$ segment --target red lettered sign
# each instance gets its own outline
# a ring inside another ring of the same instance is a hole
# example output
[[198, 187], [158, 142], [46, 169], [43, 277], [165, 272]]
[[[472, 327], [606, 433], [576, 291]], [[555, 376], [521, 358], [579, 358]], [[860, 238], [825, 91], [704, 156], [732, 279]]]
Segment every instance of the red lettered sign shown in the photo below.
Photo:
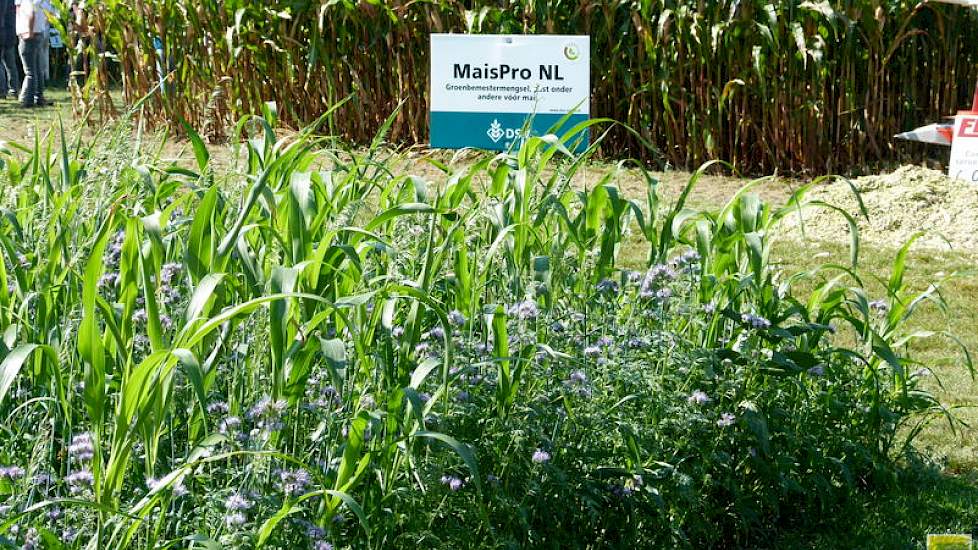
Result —
[[978, 114], [960, 114], [955, 117], [954, 136], [949, 167], [949, 176], [963, 180], [978, 183]]
[[978, 138], [978, 116], [959, 116], [960, 120], [957, 123], [958, 129], [956, 135], [957, 137], [968, 138]]

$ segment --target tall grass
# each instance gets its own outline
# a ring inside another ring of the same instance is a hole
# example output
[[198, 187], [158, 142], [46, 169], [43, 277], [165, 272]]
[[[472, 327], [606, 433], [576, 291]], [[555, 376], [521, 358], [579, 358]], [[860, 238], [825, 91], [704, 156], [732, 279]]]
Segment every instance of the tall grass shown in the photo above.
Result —
[[[895, 257], [886, 296], [867, 297], [858, 272], [858, 233], [854, 231], [852, 262], [797, 274], [782, 274], [768, 259], [774, 227], [787, 216], [822, 205], [805, 201], [806, 185], [784, 207], [765, 204], [746, 187], [718, 211], [692, 211], [683, 200], [707, 166], [695, 174], [677, 204], [661, 204], [652, 178], [643, 205], [620, 194], [613, 171], [594, 189], [575, 190], [568, 184], [600, 144], [575, 158], [565, 145], [575, 136], [530, 138], [519, 151], [484, 159], [433, 182], [396, 171], [381, 147], [397, 115], [388, 118], [366, 151], [342, 151], [310, 129], [291, 137], [278, 137], [275, 107], [238, 124], [244, 157], [229, 177], [218, 175], [203, 141], [188, 126], [197, 164], [193, 169], [164, 163], [130, 146], [128, 128], [85, 143], [57, 136], [1, 151], [4, 188], [0, 243], [0, 536], [21, 545], [43, 543], [52, 548], [255, 547], [387, 547], [423, 543], [448, 546], [644, 546], [749, 545], [774, 526], [836, 514], [852, 494], [887, 486], [922, 422], [953, 417], [923, 387], [907, 342], [940, 334], [906, 333], [903, 322], [926, 300], [942, 305], [936, 288], [910, 294], [903, 282], [906, 248]], [[617, 260], [626, 236], [637, 230], [650, 249], [646, 270], [625, 270]], [[798, 280], [820, 281], [809, 295], [794, 292]]]
[[[874, 166], [918, 149], [895, 145], [890, 136], [969, 105], [978, 67], [978, 48], [971, 39], [978, 26], [973, 10], [913, 0], [749, 1], [692, 2], [675, 0], [547, 2], [284, 2], [149, 0], [95, 2], [92, 20], [100, 40], [88, 40], [95, 69], [75, 101], [111, 114], [110, 88], [120, 83], [126, 100], [132, 102], [158, 86], [161, 73], [168, 75], [166, 85], [147, 105], [151, 118], [166, 125], [185, 119], [209, 137], [220, 138], [241, 115], [257, 113], [266, 100], [280, 104], [282, 121], [298, 126], [312, 121], [337, 101], [352, 94], [355, 99], [339, 110], [332, 133], [364, 143], [399, 102], [405, 102], [390, 131], [394, 141], [423, 144], [427, 140], [428, 36], [430, 32], [524, 33], [586, 33], [592, 35], [593, 114], [617, 119], [640, 131], [638, 137], [620, 131], [605, 141], [603, 151], [692, 169], [711, 159], [724, 158], [745, 173], [836, 173]], [[153, 44], [156, 36], [163, 42], [159, 56]], [[641, 138], [655, 145], [654, 150], [639, 146]]]

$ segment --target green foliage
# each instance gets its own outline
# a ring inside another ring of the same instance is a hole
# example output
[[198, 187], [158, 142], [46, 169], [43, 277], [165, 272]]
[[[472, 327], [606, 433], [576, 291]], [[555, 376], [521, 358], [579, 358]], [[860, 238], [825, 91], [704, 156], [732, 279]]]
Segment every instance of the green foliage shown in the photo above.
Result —
[[[0, 152], [6, 165], [32, 167], [3, 180], [0, 279], [0, 467], [0, 537], [23, 545], [37, 537], [63, 548], [310, 547], [320, 542], [362, 548], [431, 544], [437, 546], [681, 547], [754, 545], [772, 528], [787, 523], [806, 524], [836, 512], [851, 496], [890, 487], [924, 422], [955, 417], [920, 384], [926, 375], [906, 344], [938, 333], [906, 331], [906, 322], [923, 302], [943, 304], [937, 286], [915, 293], [906, 284], [907, 246], [896, 254], [884, 296], [871, 300], [860, 278], [856, 237], [850, 262], [787, 275], [769, 260], [773, 236], [783, 218], [810, 206], [803, 187], [783, 208], [765, 203], [747, 186], [719, 210], [694, 211], [684, 201], [706, 167], [695, 174], [676, 205], [662, 205], [650, 177], [645, 206], [628, 199], [616, 187], [617, 166], [592, 189], [574, 189], [570, 180], [596, 149], [574, 158], [561, 144], [574, 136], [531, 138], [517, 151], [482, 160], [433, 182], [398, 172], [384, 145], [386, 124], [367, 151], [324, 150], [309, 130], [284, 138], [274, 132], [274, 108], [238, 127], [246, 157], [220, 178], [202, 140], [192, 139], [198, 171], [173, 166], [128, 147], [60, 146]], [[620, 261], [623, 242], [637, 233], [652, 250], [642, 271], [625, 270]]]

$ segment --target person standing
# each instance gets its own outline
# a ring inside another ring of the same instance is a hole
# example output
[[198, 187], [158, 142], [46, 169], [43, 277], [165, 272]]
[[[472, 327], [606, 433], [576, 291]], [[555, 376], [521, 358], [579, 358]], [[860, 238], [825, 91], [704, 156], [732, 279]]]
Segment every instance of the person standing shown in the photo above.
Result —
[[49, 26], [47, 17], [42, 8], [42, 0], [20, 0], [17, 10], [16, 32], [20, 40], [19, 45], [19, 51], [25, 74], [20, 96], [21, 106], [26, 108], [49, 105], [43, 95], [44, 85], [40, 59], [41, 51], [41, 40], [49, 40]]
[[21, 86], [19, 71], [16, 60], [18, 40], [16, 30], [16, 9], [15, 0], [0, 0], [0, 99], [9, 96], [15, 98]]
[[40, 41], [41, 52], [39, 57], [41, 81], [46, 85], [50, 78], [50, 57], [51, 35], [53, 28], [51, 24], [52, 20], [59, 18], [59, 13], [50, 0], [41, 0], [34, 4], [40, 8], [47, 20], [47, 30], [45, 33], [44, 40]]

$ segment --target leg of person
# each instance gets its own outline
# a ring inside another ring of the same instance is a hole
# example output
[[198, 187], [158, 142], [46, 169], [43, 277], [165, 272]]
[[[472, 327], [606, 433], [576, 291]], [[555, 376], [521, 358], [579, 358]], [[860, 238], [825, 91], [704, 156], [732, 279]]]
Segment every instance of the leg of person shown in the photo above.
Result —
[[42, 36], [39, 45], [39, 73], [40, 77], [39, 80], [40, 84], [38, 88], [42, 96], [47, 83], [50, 79], [50, 36]]
[[44, 93], [49, 77], [49, 58], [50, 54], [49, 45], [50, 41], [49, 36], [37, 36], [38, 44], [36, 58], [38, 79], [36, 88], [35, 103], [39, 105], [45, 105]]
[[4, 66], [2, 62], [3, 47], [0, 45], [0, 99], [5, 99], [9, 90], [8, 83], [7, 71]]
[[21, 39], [19, 46], [20, 55], [24, 70], [25, 76], [21, 91], [20, 98], [21, 105], [25, 107], [32, 107], [35, 103], [35, 97], [37, 93], [37, 46], [38, 41], [36, 37], [32, 37], [27, 39]]
[[21, 83], [17, 59], [17, 45], [8, 47], [0, 48], [0, 63], [5, 67], [7, 76], [7, 88], [0, 88], [0, 95], [10, 94], [13, 98], [20, 91]]

